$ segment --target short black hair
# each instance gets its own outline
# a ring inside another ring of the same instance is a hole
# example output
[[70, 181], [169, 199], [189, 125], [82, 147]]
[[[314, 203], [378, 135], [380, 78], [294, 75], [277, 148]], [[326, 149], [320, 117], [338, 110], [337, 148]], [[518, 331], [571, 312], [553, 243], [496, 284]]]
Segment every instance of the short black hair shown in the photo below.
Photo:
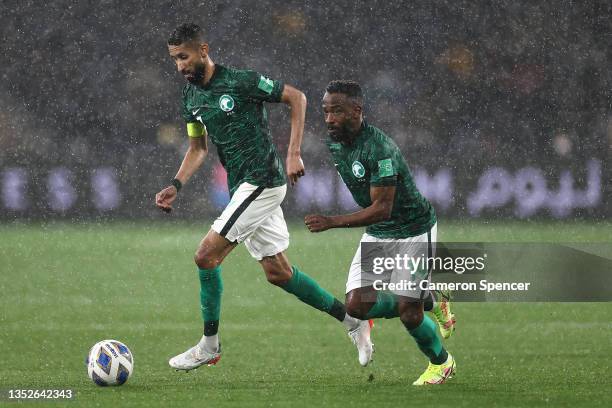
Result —
[[347, 97], [358, 100], [363, 103], [363, 95], [361, 87], [356, 81], [348, 80], [333, 80], [327, 85], [326, 90], [327, 93], [341, 93], [346, 95]]
[[203, 42], [203, 33], [201, 27], [194, 23], [184, 23], [176, 28], [170, 35], [168, 39], [168, 45], [175, 45], [177, 46], [187, 42], [190, 42], [194, 41]]

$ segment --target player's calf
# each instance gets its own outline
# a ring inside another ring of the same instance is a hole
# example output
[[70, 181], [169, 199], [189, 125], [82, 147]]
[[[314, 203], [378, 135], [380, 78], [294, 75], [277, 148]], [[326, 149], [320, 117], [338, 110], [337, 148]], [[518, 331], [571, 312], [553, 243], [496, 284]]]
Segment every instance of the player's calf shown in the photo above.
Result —
[[402, 323], [408, 330], [412, 330], [418, 327], [422, 323], [424, 316], [423, 308], [423, 304], [419, 302], [401, 301], [399, 308], [399, 316]]
[[260, 261], [268, 282], [276, 286], [284, 286], [292, 277], [292, 269], [286, 257], [282, 252], [274, 256], [265, 257]]

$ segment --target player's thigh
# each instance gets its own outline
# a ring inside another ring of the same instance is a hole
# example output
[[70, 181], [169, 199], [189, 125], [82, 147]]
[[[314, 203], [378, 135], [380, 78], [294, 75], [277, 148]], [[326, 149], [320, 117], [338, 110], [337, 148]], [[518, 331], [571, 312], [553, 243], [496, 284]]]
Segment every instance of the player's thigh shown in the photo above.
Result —
[[417, 236], [404, 239], [400, 239], [387, 243], [386, 251], [387, 256], [404, 258], [409, 260], [409, 264], [396, 265], [391, 274], [390, 282], [393, 286], [392, 292], [400, 296], [409, 298], [411, 302], [420, 301], [429, 297], [429, 292], [427, 283], [431, 281], [431, 273], [428, 260], [435, 255], [435, 249], [436, 223], [432, 228], [424, 233]]
[[367, 260], [380, 255], [382, 249], [378, 239], [368, 234], [363, 234], [350, 266], [346, 284], [346, 288], [345, 293], [347, 294], [355, 289], [372, 286], [378, 281], [388, 281], [388, 276], [381, 274], [375, 274], [371, 267], [372, 263]]
[[286, 193], [286, 185], [272, 188], [266, 188], [259, 186], [252, 185], [248, 183], [242, 183], [232, 197], [230, 202], [219, 217], [215, 221], [212, 226], [213, 230], [231, 242], [242, 242], [250, 236], [280, 205]]
[[[289, 247], [289, 234], [282, 210], [280, 205], [269, 212], [268, 216], [245, 240], [245, 245], [252, 257], [259, 261], [265, 258], [273, 257], [276, 261], [276, 255], [284, 252]], [[278, 256], [278, 262], [282, 261], [279, 265], [283, 266], [285, 262], [288, 263], [284, 254]], [[273, 264], [278, 265], [275, 261]]]

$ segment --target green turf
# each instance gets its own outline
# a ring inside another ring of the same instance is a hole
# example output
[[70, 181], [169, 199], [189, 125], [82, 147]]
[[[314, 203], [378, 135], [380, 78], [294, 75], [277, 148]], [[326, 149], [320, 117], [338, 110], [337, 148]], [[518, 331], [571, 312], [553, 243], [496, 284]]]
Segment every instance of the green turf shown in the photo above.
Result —
[[[134, 224], [107, 223], [72, 226], [67, 224], [0, 226], [0, 348], [0, 388], [71, 388], [77, 391], [76, 401], [65, 406], [316, 406], [444, 406], [448, 407], [541, 406], [612, 406], [612, 381], [609, 375], [612, 351], [612, 304], [456, 304], [458, 327], [456, 336], [445, 343], [458, 362], [458, 374], [445, 386], [419, 389], [409, 385], [426, 368], [426, 361], [397, 320], [378, 321], [373, 336], [377, 351], [373, 365], [365, 369], [358, 366], [356, 352], [339, 324], [329, 317], [305, 306], [283, 291], [268, 284], [258, 266], [240, 246], [222, 266], [225, 283], [221, 329], [224, 356], [218, 366], [186, 373], [176, 373], [167, 366], [167, 359], [195, 343], [201, 334], [197, 274], [191, 257], [208, 223], [199, 228], [184, 223]], [[342, 298], [347, 269], [361, 232], [357, 230], [335, 231], [313, 236], [296, 223], [291, 229], [290, 259], [336, 295]], [[611, 241], [609, 224], [453, 224], [440, 225], [439, 233], [444, 240], [551, 241]], [[126, 385], [118, 388], [99, 388], [88, 380], [83, 360], [90, 346], [107, 337], [124, 341], [135, 354], [135, 373]]]

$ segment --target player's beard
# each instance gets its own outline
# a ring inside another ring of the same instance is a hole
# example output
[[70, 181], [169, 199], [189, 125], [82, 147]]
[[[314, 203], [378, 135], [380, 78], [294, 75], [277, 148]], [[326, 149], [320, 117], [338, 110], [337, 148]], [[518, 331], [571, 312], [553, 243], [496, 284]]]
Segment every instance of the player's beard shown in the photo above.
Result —
[[328, 134], [331, 139], [336, 142], [340, 142], [343, 143], [348, 142], [352, 140], [352, 135], [351, 131], [348, 126], [347, 123], [343, 123], [340, 127], [336, 129], [333, 133], [328, 130]]
[[191, 77], [186, 78], [191, 83], [197, 85], [201, 85], [202, 82], [205, 77], [206, 71], [206, 65], [203, 63], [199, 63], [194, 66], [194, 67], [193, 73], [191, 73]]

